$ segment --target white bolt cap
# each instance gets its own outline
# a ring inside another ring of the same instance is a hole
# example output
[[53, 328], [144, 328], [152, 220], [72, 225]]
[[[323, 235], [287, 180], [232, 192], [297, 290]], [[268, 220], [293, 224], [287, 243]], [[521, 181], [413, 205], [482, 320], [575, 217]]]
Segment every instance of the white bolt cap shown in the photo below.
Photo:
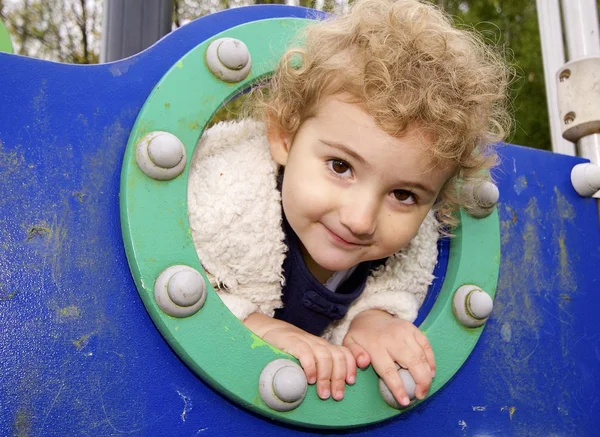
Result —
[[474, 192], [475, 200], [481, 207], [486, 208], [492, 208], [498, 202], [499, 198], [499, 191], [497, 186], [493, 183], [489, 181], [484, 181], [475, 188]]
[[203, 306], [206, 299], [206, 285], [204, 279], [199, 272], [189, 266], [181, 265], [177, 265], [166, 268], [157, 278], [154, 285], [155, 299], [158, 305], [165, 313], [174, 317], [187, 317], [193, 315]]
[[486, 293], [480, 290], [481, 291], [474, 291], [468, 294], [466, 300], [467, 308], [469, 312], [475, 319], [482, 320], [487, 319], [490, 315], [493, 309], [493, 301], [490, 296]]
[[467, 205], [468, 205], [467, 212], [472, 216], [476, 218], [484, 218], [490, 215], [494, 210], [495, 206], [499, 199], [499, 191], [496, 185], [489, 181], [467, 181], [462, 187], [462, 194]]
[[168, 132], [154, 131], [143, 137], [138, 143], [136, 149], [136, 161], [139, 167], [145, 174], [154, 179], [161, 180], [170, 180], [180, 175], [184, 170], [186, 163], [186, 151], [182, 142], [174, 135]]
[[217, 49], [217, 55], [222, 64], [232, 70], [239, 70], [243, 68], [248, 64], [250, 57], [248, 49], [242, 41], [235, 39], [228, 38], [223, 40], [219, 45]]
[[296, 363], [288, 359], [277, 359], [267, 364], [261, 373], [259, 379], [259, 393], [265, 404], [274, 410], [279, 411], [289, 411], [297, 407], [303, 401], [307, 391], [307, 381], [303, 369]]
[[148, 154], [151, 160], [158, 166], [167, 169], [175, 167], [182, 159], [185, 153], [183, 145], [175, 136], [164, 133], [156, 136], [148, 143]]
[[207, 49], [205, 57], [206, 63], [210, 71], [218, 78], [223, 81], [233, 83], [241, 81], [247, 77], [250, 72], [252, 62], [250, 53], [247, 47], [242, 41], [231, 38], [220, 38], [213, 41]]
[[453, 309], [455, 316], [460, 323], [467, 327], [472, 328], [482, 326], [487, 320], [493, 309], [493, 301], [490, 295], [475, 285], [468, 284], [460, 287], [456, 290], [453, 299]]
[[[411, 401], [415, 399], [416, 384], [412, 376], [408, 370], [398, 367], [398, 373], [402, 381], [405, 390], [408, 396]], [[382, 397], [387, 404], [394, 408], [399, 409], [403, 409], [409, 407], [402, 405], [397, 401], [388, 387], [380, 377], [379, 382], [379, 390]]]
[[280, 399], [285, 402], [292, 403], [304, 396], [307, 382], [304, 372], [299, 368], [290, 366], [286, 366], [276, 372], [273, 378], [273, 386], [274, 394]]
[[168, 294], [172, 301], [178, 305], [184, 307], [188, 307], [193, 305], [198, 302], [205, 292], [205, 285], [204, 280], [198, 272], [190, 270], [184, 270], [174, 274], [168, 282], [167, 289]]
[[590, 197], [600, 190], [600, 167], [594, 164], [588, 163], [582, 163], [574, 166], [571, 172], [571, 181], [574, 188], [579, 195], [586, 197]]

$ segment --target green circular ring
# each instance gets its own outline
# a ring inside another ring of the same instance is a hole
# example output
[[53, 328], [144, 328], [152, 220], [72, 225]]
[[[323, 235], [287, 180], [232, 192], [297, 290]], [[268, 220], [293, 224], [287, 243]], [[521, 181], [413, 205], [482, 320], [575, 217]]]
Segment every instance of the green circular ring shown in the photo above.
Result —
[[14, 53], [10, 35], [1, 19], [0, 21], [0, 52], [13, 53]]
[[[379, 395], [377, 374], [370, 368], [358, 371], [356, 384], [347, 387], [344, 401], [320, 400], [311, 385], [302, 404], [292, 411], [280, 413], [267, 408], [258, 393], [258, 381], [261, 371], [270, 361], [288, 355], [268, 344], [248, 330], [224, 305], [210, 285], [202, 268], [193, 243], [187, 213], [187, 187], [189, 164], [196, 145], [207, 124], [221, 105], [259, 79], [272, 73], [276, 63], [298, 31], [310, 21], [296, 18], [279, 18], [252, 22], [232, 28], [202, 43], [189, 52], [170, 69], [153, 90], [139, 114], [130, 136], [124, 160], [121, 178], [121, 220], [125, 247], [131, 270], [143, 303], [163, 336], [190, 368], [216, 389], [248, 409], [271, 418], [302, 426], [321, 428], [351, 428], [386, 420], [403, 412], [389, 407]], [[435, 304], [421, 327], [426, 333], [436, 354], [437, 370], [429, 396], [436, 392], [452, 377], [469, 355], [480, 335], [482, 328], [466, 329], [455, 320], [452, 310], [452, 295], [459, 286], [467, 283], [476, 284], [494, 297], [499, 270], [500, 246], [498, 214], [495, 210], [488, 218], [477, 220], [461, 212], [461, 223], [451, 244], [449, 262], [444, 284]], [[203, 308], [193, 316], [185, 318], [173, 318], [161, 312], [154, 299], [154, 281], [166, 267], [185, 263], [201, 272], [206, 281], [208, 294]], [[185, 146], [187, 154], [187, 167], [180, 176], [170, 181], [159, 181], [149, 178], [137, 167], [134, 150], [139, 140], [152, 131], [167, 131], [177, 136]], [[204, 61], [204, 54], [210, 42], [221, 37], [238, 38], [246, 44], [252, 56], [253, 67], [249, 77], [236, 84], [228, 84], [217, 79], [208, 70]]]

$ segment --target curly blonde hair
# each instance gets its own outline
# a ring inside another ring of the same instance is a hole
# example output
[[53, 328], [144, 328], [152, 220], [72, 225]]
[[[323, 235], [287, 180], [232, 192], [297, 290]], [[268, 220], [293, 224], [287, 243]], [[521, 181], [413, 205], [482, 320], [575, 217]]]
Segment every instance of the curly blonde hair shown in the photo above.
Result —
[[343, 93], [360, 103], [375, 120], [378, 126], [391, 136], [400, 136], [409, 128], [417, 126], [433, 139], [431, 151], [435, 159], [453, 163], [457, 170], [442, 189], [435, 207], [443, 231], [447, 232], [458, 223], [454, 212], [460, 207], [471, 208], [470, 200], [459, 194], [461, 184], [488, 177], [485, 170], [496, 164], [496, 155], [490, 145], [504, 138], [511, 125], [511, 118], [508, 111], [507, 90], [512, 74], [502, 57], [487, 45], [477, 33], [453, 27], [448, 17], [432, 4], [411, 0], [358, 0], [348, 14], [332, 17], [307, 26], [302, 33], [299, 48], [290, 49], [281, 59], [265, 93], [259, 92], [253, 107], [271, 123], [276, 123], [283, 133], [293, 137], [303, 122], [315, 114], [321, 101], [326, 97]]

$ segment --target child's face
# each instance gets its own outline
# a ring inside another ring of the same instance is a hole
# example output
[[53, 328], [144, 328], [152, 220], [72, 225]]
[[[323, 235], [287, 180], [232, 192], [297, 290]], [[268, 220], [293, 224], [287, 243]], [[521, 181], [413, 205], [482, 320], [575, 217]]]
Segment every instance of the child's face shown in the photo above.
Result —
[[305, 121], [291, 141], [272, 129], [269, 134], [272, 155], [276, 162], [285, 166], [282, 190], [282, 203], [286, 218], [302, 243], [305, 262], [317, 279], [324, 281], [335, 271], [344, 270], [364, 261], [387, 257], [407, 245], [415, 235], [447, 179], [452, 175], [454, 167], [436, 164], [427, 148], [426, 139], [410, 129], [400, 138], [391, 137], [377, 126], [373, 118], [356, 105], [345, 102], [339, 96], [326, 99], [318, 110], [316, 116]]

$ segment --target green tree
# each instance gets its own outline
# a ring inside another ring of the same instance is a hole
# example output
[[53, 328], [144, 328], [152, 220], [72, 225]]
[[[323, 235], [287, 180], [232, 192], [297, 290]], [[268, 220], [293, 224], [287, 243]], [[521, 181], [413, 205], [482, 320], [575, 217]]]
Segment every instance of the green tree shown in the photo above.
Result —
[[[487, 42], [502, 51], [517, 73], [510, 93], [516, 122], [514, 131], [509, 141], [519, 144], [546, 149], [550, 149], [550, 136], [545, 94], [544, 76], [535, 0], [429, 0], [447, 11], [459, 26], [470, 27], [483, 34]], [[98, 61], [100, 43], [102, 0], [0, 0], [0, 17], [5, 23], [11, 35], [16, 53], [68, 63], [93, 63]], [[282, 0], [174, 0], [173, 27], [178, 27], [198, 17], [224, 9], [257, 3], [286, 3]], [[345, 0], [299, 0], [300, 5], [310, 7], [320, 6], [324, 10], [334, 12], [343, 10]], [[600, 0], [597, 0], [599, 15], [600, 11]]]
[[102, 3], [94, 0], [21, 0], [8, 3], [0, 0], [0, 17], [6, 24], [15, 47], [15, 52], [22, 55], [68, 63], [90, 64], [98, 62], [101, 26], [101, 9]]
[[483, 1], [437, 0], [436, 3], [441, 6], [450, 14], [454, 16], [457, 24], [469, 26], [482, 34], [487, 42], [502, 52], [509, 63], [515, 68], [516, 76], [511, 88], [510, 93], [515, 121], [515, 125], [512, 135], [507, 139], [513, 143], [544, 149], [551, 148], [548, 114], [546, 103], [543, 64], [535, 0], [491, 0]]

